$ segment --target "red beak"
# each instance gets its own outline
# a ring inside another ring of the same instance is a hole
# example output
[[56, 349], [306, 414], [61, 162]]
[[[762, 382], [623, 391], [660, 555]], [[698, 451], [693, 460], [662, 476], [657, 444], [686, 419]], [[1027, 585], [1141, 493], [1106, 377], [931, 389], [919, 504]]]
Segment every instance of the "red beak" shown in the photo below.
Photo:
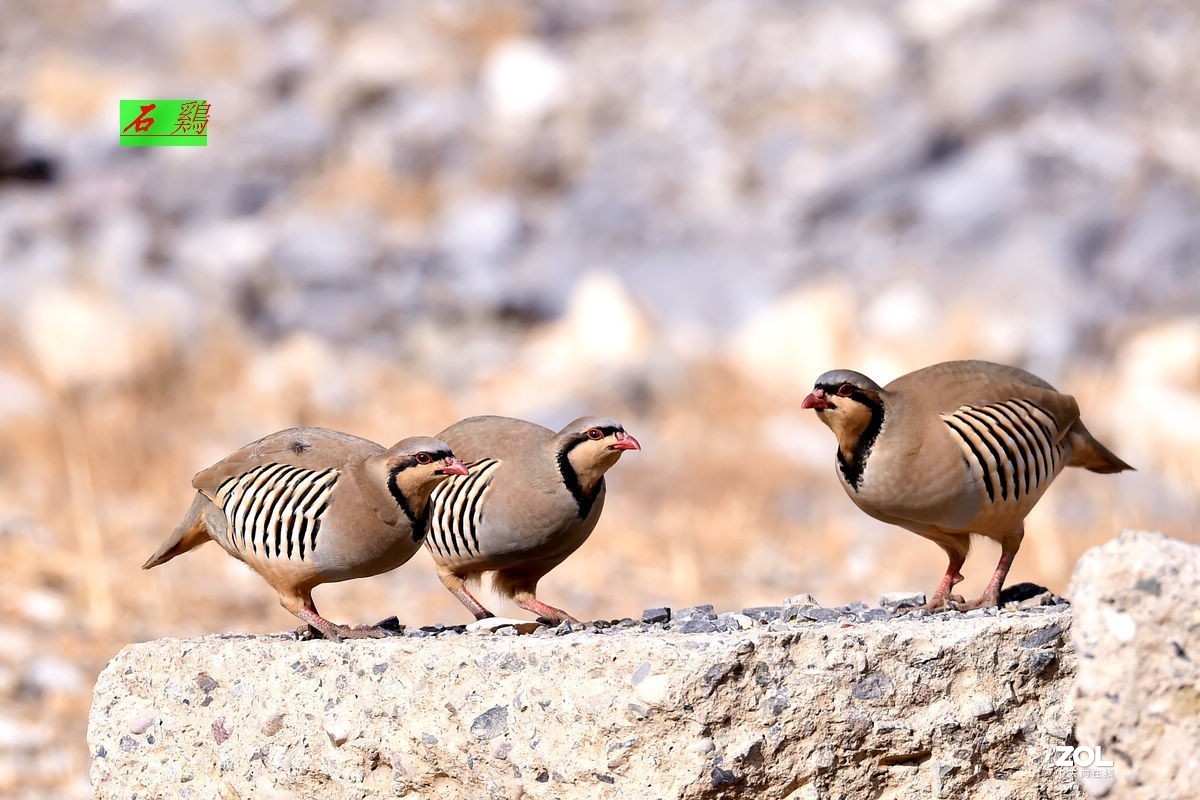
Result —
[[806, 396], [802, 403], [802, 409], [813, 409], [818, 411], [826, 409], [833, 408], [834, 404], [827, 400], [824, 390], [816, 388], [813, 392]]
[[620, 451], [633, 450], [641, 450], [641, 445], [632, 435], [618, 431], [615, 434], [617, 441], [608, 448]]
[[437, 470], [436, 474], [455, 475], [459, 475], [464, 476], [469, 474], [469, 471], [462, 461], [454, 457], [446, 457], [444, 467]]

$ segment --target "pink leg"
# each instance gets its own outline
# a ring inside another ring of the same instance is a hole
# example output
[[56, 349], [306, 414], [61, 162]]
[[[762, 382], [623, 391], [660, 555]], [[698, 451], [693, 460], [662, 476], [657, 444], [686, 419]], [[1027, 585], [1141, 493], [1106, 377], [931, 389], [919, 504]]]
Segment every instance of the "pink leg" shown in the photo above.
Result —
[[495, 616], [492, 612], [487, 609], [467, 590], [464, 578], [452, 573], [444, 573], [439, 570], [439, 577], [448, 590], [471, 612], [477, 620], [485, 619]]
[[956, 610], [965, 611], [983, 607], [995, 607], [999, 605], [999, 595], [1016, 554], [1016, 550], [1012, 552], [1002, 553], [995, 571], [991, 579], [980, 597], [968, 603], [959, 601], [950, 603]]
[[562, 610], [548, 605], [536, 599], [532, 591], [519, 591], [514, 593], [512, 599], [520, 607], [534, 613], [540, 618], [544, 618], [556, 623], [567, 622], [574, 624], [581, 624], [579, 620]]
[[[321, 634], [324, 638], [337, 642], [349, 638], [385, 638], [390, 634], [380, 627], [354, 627], [332, 623], [319, 615], [314, 606], [310, 603], [295, 614], [298, 617]], [[309, 631], [306, 627], [297, 632], [301, 637]]]
[[955, 602], [961, 602], [962, 598], [956, 595], [951, 595], [950, 590], [964, 579], [960, 571], [964, 561], [963, 557], [949, 552], [949, 561], [947, 569], [933, 596], [922, 606], [907, 606], [896, 610], [901, 614], [920, 609], [932, 612], [940, 611], [952, 607]]

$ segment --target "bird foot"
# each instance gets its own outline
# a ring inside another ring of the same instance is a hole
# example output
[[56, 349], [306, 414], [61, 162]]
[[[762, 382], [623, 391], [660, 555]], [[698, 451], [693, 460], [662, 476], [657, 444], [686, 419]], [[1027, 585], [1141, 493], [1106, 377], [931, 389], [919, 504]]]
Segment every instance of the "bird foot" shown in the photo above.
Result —
[[320, 639], [326, 639], [337, 642], [345, 639], [386, 638], [402, 633], [404, 628], [397, 622], [398, 627], [394, 628], [388, 624], [392, 621], [388, 619], [375, 626], [353, 626], [337, 624], [332, 624], [329, 631], [320, 630], [311, 625], [304, 625], [295, 630], [296, 638], [301, 641]]
[[932, 613], [937, 613], [949, 610], [955, 610], [959, 604], [964, 602], [964, 598], [956, 594], [936, 596], [924, 604], [916, 605], [907, 605], [898, 607], [895, 612], [897, 615], [901, 615], [913, 612], [913, 611], [922, 610]]
[[959, 612], [964, 612], [980, 608], [998, 607], [999, 603], [998, 593], [993, 591], [986, 591], [980, 597], [970, 602], [966, 602], [961, 598], [957, 598], [950, 603], [950, 607]]

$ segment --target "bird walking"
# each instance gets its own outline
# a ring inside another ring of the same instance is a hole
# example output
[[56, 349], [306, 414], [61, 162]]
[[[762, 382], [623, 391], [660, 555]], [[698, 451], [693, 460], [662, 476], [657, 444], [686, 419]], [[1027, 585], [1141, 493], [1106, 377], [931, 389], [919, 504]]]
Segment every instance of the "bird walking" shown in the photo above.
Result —
[[407, 437], [388, 449], [368, 440], [324, 428], [295, 428], [274, 433], [246, 446], [195, 476], [192, 483], [197, 492], [190, 509], [172, 534], [144, 564], [143, 569], [153, 568], [212, 539], [264, 578], [278, 592], [281, 605], [328, 639], [377, 638], [388, 634], [380, 627], [352, 627], [329, 622], [317, 612], [310, 593], [317, 585], [385, 573], [405, 563], [419, 548], [427, 527], [428, 500], [435, 486], [453, 475], [466, 475], [467, 471], [445, 442], [429, 437]]
[[468, 463], [469, 474], [446, 481], [433, 491], [429, 533], [426, 542], [443, 583], [478, 620], [494, 616], [469, 591], [466, 584], [478, 581], [484, 572], [494, 572], [492, 588], [525, 609], [553, 622], [579, 622], [570, 614], [536, 599], [537, 582], [583, 544], [597, 524], [605, 499], [604, 473], [627, 451], [642, 449], [638, 441], [614, 420], [591, 417], [576, 419], [557, 433], [528, 421], [495, 416], [480, 416], [461, 420], [438, 434]]
[[[903, 375], [882, 388], [858, 371], [838, 370], [823, 373], [802, 403], [835, 433], [838, 446], [836, 462], [839, 481], [854, 503], [872, 517], [905, 528], [938, 544], [948, 555], [949, 565], [933, 596], [922, 608], [936, 611], [948, 606], [959, 610], [998, 605], [1001, 588], [1024, 536], [1024, 519], [1064, 467], [1080, 467], [1103, 474], [1133, 469], [1093, 437], [1082, 423], [1076, 401], [1025, 370], [983, 361], [952, 361], [934, 365]], [[969, 551], [971, 533], [999, 541], [1002, 553], [991, 580], [978, 600], [967, 602], [949, 592], [963, 579], [960, 571]]]

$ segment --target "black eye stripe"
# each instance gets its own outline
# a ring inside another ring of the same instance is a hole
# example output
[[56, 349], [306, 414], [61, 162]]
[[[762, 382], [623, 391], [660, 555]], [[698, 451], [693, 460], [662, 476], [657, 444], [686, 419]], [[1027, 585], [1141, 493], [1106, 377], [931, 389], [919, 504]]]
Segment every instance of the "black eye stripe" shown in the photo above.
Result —
[[394, 475], [406, 469], [416, 466], [427, 466], [431, 464], [443, 461], [447, 458], [452, 457], [452, 453], [446, 450], [435, 452], [429, 452], [430, 461], [423, 464], [418, 461], [418, 455], [413, 455], [404, 457], [397, 460], [390, 472]]
[[[876, 396], [873, 392], [869, 392], [853, 385], [844, 382], [836, 384], [818, 384], [813, 388], [822, 390], [827, 395], [839, 397], [844, 397], [848, 399], [854, 400], [865, 405], [872, 406], [876, 401]], [[851, 391], [846, 395], [839, 394], [839, 389], [846, 384], [850, 386]]]

